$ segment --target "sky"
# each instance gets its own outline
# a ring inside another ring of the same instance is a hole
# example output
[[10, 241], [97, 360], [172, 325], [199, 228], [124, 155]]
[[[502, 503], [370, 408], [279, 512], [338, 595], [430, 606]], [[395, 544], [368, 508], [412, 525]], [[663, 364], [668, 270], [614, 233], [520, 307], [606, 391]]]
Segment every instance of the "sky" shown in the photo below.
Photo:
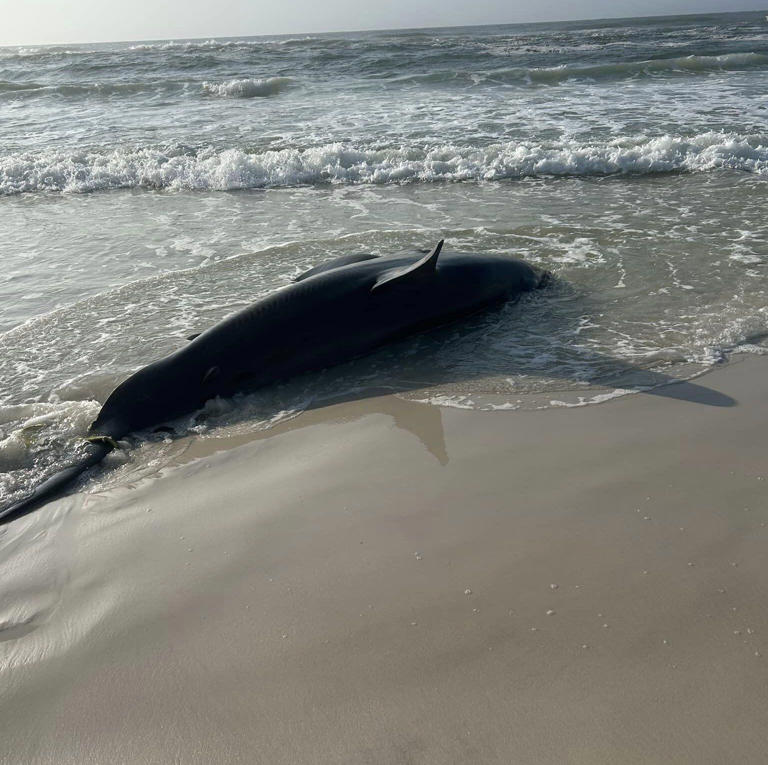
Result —
[[761, 9], [756, 0], [571, 0], [0, 0], [0, 45], [24, 45], [64, 43], [286, 34], [352, 30], [464, 25], [714, 12]]

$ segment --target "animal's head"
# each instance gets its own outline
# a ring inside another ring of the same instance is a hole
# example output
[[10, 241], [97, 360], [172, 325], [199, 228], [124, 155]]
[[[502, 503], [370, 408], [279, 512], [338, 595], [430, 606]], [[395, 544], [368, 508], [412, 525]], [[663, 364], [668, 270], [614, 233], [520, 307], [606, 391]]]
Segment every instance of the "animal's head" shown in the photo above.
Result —
[[200, 385], [192, 385], [190, 379], [171, 357], [149, 365], [141, 369], [122, 382], [110, 395], [90, 428], [90, 434], [119, 438], [127, 433], [151, 429], [178, 418], [201, 404]]
[[552, 277], [550, 272], [524, 261], [501, 255], [493, 264], [494, 277], [499, 283], [503, 284], [513, 292], [525, 292], [546, 287]]

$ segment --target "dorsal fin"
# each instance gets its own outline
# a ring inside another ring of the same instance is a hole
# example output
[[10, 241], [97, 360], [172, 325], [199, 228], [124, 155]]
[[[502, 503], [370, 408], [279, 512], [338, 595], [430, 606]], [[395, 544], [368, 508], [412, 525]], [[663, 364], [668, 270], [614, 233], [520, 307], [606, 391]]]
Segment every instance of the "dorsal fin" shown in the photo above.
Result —
[[375, 291], [386, 285], [390, 285], [397, 282], [406, 283], [435, 273], [438, 258], [445, 240], [441, 239], [433, 250], [415, 263], [405, 268], [388, 271], [381, 275], [370, 291]]

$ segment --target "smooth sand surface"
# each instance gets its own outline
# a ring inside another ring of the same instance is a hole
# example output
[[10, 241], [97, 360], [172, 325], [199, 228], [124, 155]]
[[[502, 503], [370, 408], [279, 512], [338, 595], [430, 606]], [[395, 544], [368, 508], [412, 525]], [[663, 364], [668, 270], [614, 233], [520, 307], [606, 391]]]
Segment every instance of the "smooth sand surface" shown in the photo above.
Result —
[[0, 753], [7, 763], [431, 763], [692, 763], [765, 763], [768, 759], [768, 385], [768, 358], [750, 358], [658, 395], [634, 395], [597, 406], [529, 412], [483, 412], [442, 409], [385, 396], [311, 411], [256, 438], [190, 440], [177, 465], [103, 493], [69, 497], [0, 530]]

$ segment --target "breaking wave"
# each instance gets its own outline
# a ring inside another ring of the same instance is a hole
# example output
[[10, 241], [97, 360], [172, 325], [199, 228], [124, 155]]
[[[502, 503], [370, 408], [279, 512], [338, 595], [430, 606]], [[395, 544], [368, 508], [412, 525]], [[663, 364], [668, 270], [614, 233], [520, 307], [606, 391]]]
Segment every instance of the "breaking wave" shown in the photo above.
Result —
[[181, 50], [186, 52], [235, 49], [252, 50], [258, 50], [266, 47], [279, 46], [305, 45], [318, 42], [324, 44], [328, 42], [330, 38], [307, 35], [299, 37], [250, 37], [234, 39], [182, 40], [174, 40], [132, 44], [126, 49], [132, 52], [174, 51]]
[[237, 98], [267, 97], [279, 94], [292, 84], [292, 79], [285, 77], [271, 77], [265, 78], [235, 79], [220, 83], [204, 82], [202, 86], [203, 93], [207, 95]]
[[130, 188], [223, 191], [230, 190], [324, 184], [381, 184], [410, 182], [491, 181], [537, 176], [595, 176], [709, 171], [721, 168], [768, 175], [768, 136], [760, 134], [746, 136], [730, 133], [710, 132], [688, 137], [669, 135], [652, 138], [640, 137], [616, 139], [606, 142], [582, 143], [567, 140], [544, 145], [530, 142], [501, 142], [482, 147], [460, 146], [453, 144], [382, 148], [358, 148], [341, 142], [312, 147], [250, 152], [235, 148], [226, 149], [177, 147], [80, 151], [42, 151], [0, 156], [0, 196], [39, 191], [62, 192], [86, 192], [109, 189]]

